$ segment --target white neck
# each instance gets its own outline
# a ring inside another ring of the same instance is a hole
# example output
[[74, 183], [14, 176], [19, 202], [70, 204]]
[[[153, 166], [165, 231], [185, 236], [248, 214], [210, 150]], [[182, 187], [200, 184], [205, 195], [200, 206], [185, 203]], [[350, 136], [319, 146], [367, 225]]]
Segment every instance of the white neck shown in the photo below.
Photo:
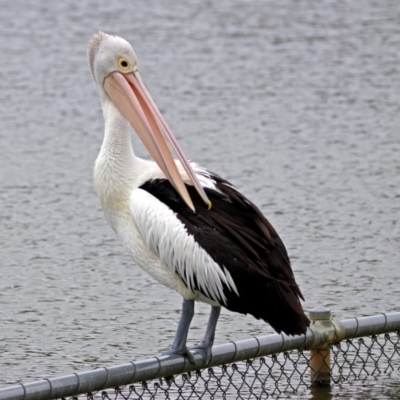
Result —
[[112, 158], [112, 163], [125, 164], [126, 167], [132, 163], [136, 158], [134, 154], [131, 142], [130, 129], [130, 125], [110, 100], [106, 102], [103, 102], [103, 114], [105, 122], [105, 134], [101, 152], [103, 152], [110, 158]]
[[94, 181], [96, 189], [100, 197], [112, 193], [126, 191], [134, 178], [135, 167], [138, 160], [133, 151], [129, 129], [129, 124], [113, 104], [108, 98], [103, 98], [102, 105], [105, 122], [105, 133], [103, 143], [99, 154], [96, 160], [94, 172]]

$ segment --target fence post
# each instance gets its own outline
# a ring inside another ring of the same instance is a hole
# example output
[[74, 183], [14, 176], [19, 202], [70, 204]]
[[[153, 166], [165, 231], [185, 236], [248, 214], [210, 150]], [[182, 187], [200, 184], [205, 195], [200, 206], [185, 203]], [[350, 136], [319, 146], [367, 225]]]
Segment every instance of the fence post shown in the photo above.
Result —
[[310, 328], [314, 336], [314, 343], [319, 343], [310, 347], [310, 355], [311, 385], [330, 385], [330, 348], [329, 344], [335, 336], [335, 328], [331, 320], [331, 311], [323, 306], [317, 306], [308, 312], [312, 323], [311, 324]]

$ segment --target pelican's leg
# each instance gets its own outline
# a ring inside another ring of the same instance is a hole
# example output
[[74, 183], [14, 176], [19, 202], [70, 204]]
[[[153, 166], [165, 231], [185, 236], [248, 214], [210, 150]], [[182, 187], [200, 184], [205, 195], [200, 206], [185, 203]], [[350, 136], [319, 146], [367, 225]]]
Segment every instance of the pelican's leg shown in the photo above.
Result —
[[192, 354], [189, 351], [186, 345], [189, 327], [193, 317], [194, 313], [194, 300], [188, 300], [184, 299], [182, 306], [182, 312], [181, 316], [175, 336], [175, 338], [171, 349], [161, 354], [164, 355], [175, 355], [177, 354], [182, 355], [186, 355], [191, 363], [196, 364]]
[[197, 346], [190, 348], [195, 350], [201, 354], [207, 364], [210, 362], [212, 354], [211, 354], [215, 336], [215, 332], [218, 319], [220, 314], [221, 308], [220, 306], [212, 306], [211, 312], [204, 337], [201, 343]]

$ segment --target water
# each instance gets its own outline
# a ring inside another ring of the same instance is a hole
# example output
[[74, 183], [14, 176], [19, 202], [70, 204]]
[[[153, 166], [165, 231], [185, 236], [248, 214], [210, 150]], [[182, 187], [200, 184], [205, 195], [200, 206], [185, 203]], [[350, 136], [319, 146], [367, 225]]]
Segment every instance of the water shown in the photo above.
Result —
[[[0, 275], [0, 382], [1, 386], [149, 357], [166, 349], [171, 343], [180, 312], [181, 297], [160, 286], [135, 267], [103, 217], [92, 184], [92, 167], [102, 141], [103, 125], [98, 96], [86, 63], [86, 43], [93, 32], [99, 29], [123, 36], [135, 46], [144, 82], [178, 138], [188, 157], [231, 180], [263, 210], [285, 241], [308, 308], [321, 304], [332, 309], [336, 317], [343, 318], [398, 310], [400, 291], [399, 245], [400, 239], [400, 98], [400, 8], [396, 1], [358, 3], [309, 0], [236, 1], [163, 3], [155, 1], [137, 3], [82, 0], [61, 2], [15, 0], [0, 8]], [[216, 343], [272, 332], [270, 327], [252, 318], [223, 311], [217, 333]], [[189, 340], [195, 344], [202, 336], [209, 311], [207, 306], [198, 305]], [[139, 155], [146, 155], [137, 138], [132, 139]]]

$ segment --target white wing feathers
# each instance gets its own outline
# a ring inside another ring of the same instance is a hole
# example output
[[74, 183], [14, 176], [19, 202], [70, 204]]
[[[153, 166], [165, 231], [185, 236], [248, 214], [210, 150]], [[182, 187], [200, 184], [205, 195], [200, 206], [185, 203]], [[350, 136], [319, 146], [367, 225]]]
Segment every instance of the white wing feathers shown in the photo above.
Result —
[[130, 210], [135, 224], [146, 246], [159, 257], [161, 264], [165, 266], [172, 272], [178, 274], [189, 290], [195, 292], [197, 283], [198, 290], [204, 295], [214, 301], [226, 303], [226, 298], [223, 291], [223, 283], [234, 292], [238, 292], [230, 274], [225, 267], [217, 265], [209, 254], [194, 240], [193, 236], [189, 235], [184, 225], [172, 210], [149, 193], [141, 189], [137, 189], [132, 192], [130, 200]]

